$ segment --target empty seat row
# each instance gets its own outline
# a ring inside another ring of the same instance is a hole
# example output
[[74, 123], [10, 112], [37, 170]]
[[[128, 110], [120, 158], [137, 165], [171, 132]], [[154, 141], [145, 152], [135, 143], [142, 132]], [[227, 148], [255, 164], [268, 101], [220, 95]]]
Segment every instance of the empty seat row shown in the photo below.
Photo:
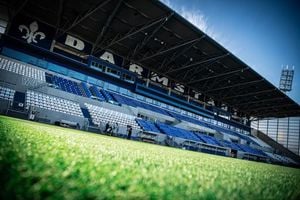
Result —
[[214, 137], [199, 133], [194, 132], [179, 128], [160, 122], [156, 122], [156, 123], [148, 121], [141, 119], [136, 119], [136, 120], [141, 127], [142, 127], [144, 131], [150, 131], [159, 133], [163, 133], [167, 135], [197, 142], [200, 142], [215, 146], [224, 147], [228, 147], [228, 148], [247, 153], [259, 156], [266, 156], [263, 151], [255, 149], [249, 146], [240, 144], [233, 143], [229, 141], [223, 140], [225, 141], [218, 140]]
[[165, 115], [169, 116], [168, 112], [166, 110], [156, 106], [152, 105], [149, 104], [138, 100], [136, 100], [132, 98], [126, 97], [122, 95], [114, 93], [111, 93], [111, 94], [114, 98], [118, 102], [121, 104], [129, 105], [130, 106], [143, 108], [155, 112]]
[[276, 162], [286, 163], [297, 164], [297, 162], [296, 162], [290, 158], [288, 158], [288, 157], [273, 153], [265, 152], [264, 152], [268, 157], [272, 159], [278, 161]]
[[90, 91], [93, 98], [96, 98], [101, 101], [105, 101], [105, 97], [103, 95], [97, 87], [93, 85], [93, 86], [90, 87], [89, 90]]
[[87, 95], [83, 95], [84, 90], [83, 92], [80, 88], [78, 82], [63, 78], [63, 77], [58, 76], [48, 73], [45, 74], [46, 78], [46, 81], [47, 83], [55, 85], [58, 88], [64, 91], [77, 95], [81, 96], [85, 96]]
[[141, 128], [145, 131], [149, 131], [159, 133], [161, 132], [157, 127], [155, 124], [155, 123], [145, 120], [141, 119], [136, 119], [136, 120], [140, 127], [143, 127]]
[[198, 133], [194, 133], [194, 132], [179, 128], [169, 125], [159, 122], [154, 123], [154, 122], [147, 121], [142, 119], [137, 119], [138, 124], [142, 127], [144, 131], [150, 131], [154, 132], [163, 133], [173, 137], [176, 137], [193, 141], [200, 142], [216, 146], [223, 146], [218, 140], [213, 137], [206, 135]]
[[92, 95], [91, 91], [89, 90], [88, 86], [85, 82], [81, 82], [79, 86], [81, 87], [84, 92], [83, 95], [84, 93], [86, 97], [90, 98]]
[[109, 102], [109, 101], [114, 102], [115, 101], [113, 96], [107, 91], [103, 89], [101, 90], [100, 90], [102, 94], [105, 98], [105, 100]]
[[101, 123], [106, 123], [108, 122], [113, 123], [117, 123], [121, 126], [125, 126], [129, 125], [133, 127], [132, 128], [140, 130], [140, 128], [135, 120], [135, 116], [130, 115], [123, 113], [111, 110], [101, 107], [86, 103], [85, 104], [92, 118], [93, 123], [98, 125]]
[[53, 96], [29, 90], [29, 91], [26, 92], [26, 105], [28, 106], [32, 106], [46, 109], [63, 113], [75, 116], [82, 117], [83, 117], [82, 111], [81, 110], [79, 104], [68, 100]]
[[11, 60], [3, 57], [0, 57], [0, 69], [15, 73], [20, 75], [35, 79], [39, 80], [41, 82], [45, 82], [45, 71], [32, 67], [28, 65]]
[[208, 127], [207, 123], [201, 121], [191, 117], [187, 116], [177, 113], [169, 111], [168, 110], [169, 115], [179, 120], [181, 120], [193, 123], [204, 127]]
[[209, 144], [217, 146], [224, 146], [215, 138], [204, 134], [198, 133], [194, 133], [196, 136], [197, 137], [206, 143]]
[[239, 144], [237, 144], [243, 151], [251, 154], [262, 156], [267, 156], [263, 151], [252, 148], [250, 146]]
[[13, 100], [15, 92], [15, 90], [8, 88], [0, 86], [0, 99], [3, 99], [11, 101]]
[[232, 130], [222, 127], [216, 125], [208, 124], [207, 124], [209, 128], [213, 129], [219, 132], [225, 134], [223, 133], [235, 136], [244, 140], [250, 143], [252, 143], [258, 146], [260, 146], [257, 142], [251, 139], [251, 137], [244, 135]]
[[155, 124], [157, 125], [157, 127], [164, 133], [170, 136], [177, 137], [181, 138], [198, 142], [204, 142], [199, 138], [195, 136], [193, 132], [189, 131], [169, 125], [159, 122]]

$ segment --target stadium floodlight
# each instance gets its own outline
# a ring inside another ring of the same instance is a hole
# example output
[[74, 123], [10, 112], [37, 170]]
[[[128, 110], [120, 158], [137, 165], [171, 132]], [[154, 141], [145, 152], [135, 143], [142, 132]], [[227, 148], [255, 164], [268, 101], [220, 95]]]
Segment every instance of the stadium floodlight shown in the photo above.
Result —
[[287, 68], [282, 69], [281, 76], [279, 84], [279, 89], [284, 92], [290, 92], [292, 89], [292, 85], [294, 74], [294, 65], [290, 70], [288, 66], [285, 67]]

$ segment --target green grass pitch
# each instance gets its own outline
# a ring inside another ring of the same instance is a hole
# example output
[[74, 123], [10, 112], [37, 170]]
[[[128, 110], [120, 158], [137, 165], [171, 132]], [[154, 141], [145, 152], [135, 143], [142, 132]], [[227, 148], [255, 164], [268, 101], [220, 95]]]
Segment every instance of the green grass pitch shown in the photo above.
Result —
[[132, 141], [47, 125], [0, 116], [0, 181], [1, 199], [146, 199], [300, 199], [300, 170], [286, 167], [228, 158], [195, 152]]

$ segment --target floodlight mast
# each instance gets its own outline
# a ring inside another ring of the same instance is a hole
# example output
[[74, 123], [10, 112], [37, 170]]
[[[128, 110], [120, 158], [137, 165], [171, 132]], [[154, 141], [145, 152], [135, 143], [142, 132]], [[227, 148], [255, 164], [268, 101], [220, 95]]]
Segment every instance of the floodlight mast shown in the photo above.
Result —
[[290, 69], [288, 65], [287, 64], [286, 68], [283, 68], [281, 74], [279, 85], [279, 88], [282, 92], [287, 93], [285, 92], [290, 92], [292, 90], [292, 86], [294, 74], [294, 66]]

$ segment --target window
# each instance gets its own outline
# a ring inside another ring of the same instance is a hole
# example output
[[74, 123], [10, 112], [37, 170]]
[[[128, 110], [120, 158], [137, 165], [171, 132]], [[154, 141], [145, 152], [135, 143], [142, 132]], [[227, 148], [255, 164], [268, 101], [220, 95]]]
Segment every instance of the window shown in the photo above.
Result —
[[122, 76], [123, 80], [127, 81], [128, 82], [134, 82], [134, 77], [131, 76], [127, 74], [123, 74]]
[[120, 72], [115, 69], [109, 68], [107, 66], [107, 68], [106, 72], [117, 77], [120, 77]]
[[92, 61], [91, 64], [92, 67], [96, 68], [96, 69], [101, 71], [105, 71], [105, 68], [107, 68], [103, 65], [94, 61]]

